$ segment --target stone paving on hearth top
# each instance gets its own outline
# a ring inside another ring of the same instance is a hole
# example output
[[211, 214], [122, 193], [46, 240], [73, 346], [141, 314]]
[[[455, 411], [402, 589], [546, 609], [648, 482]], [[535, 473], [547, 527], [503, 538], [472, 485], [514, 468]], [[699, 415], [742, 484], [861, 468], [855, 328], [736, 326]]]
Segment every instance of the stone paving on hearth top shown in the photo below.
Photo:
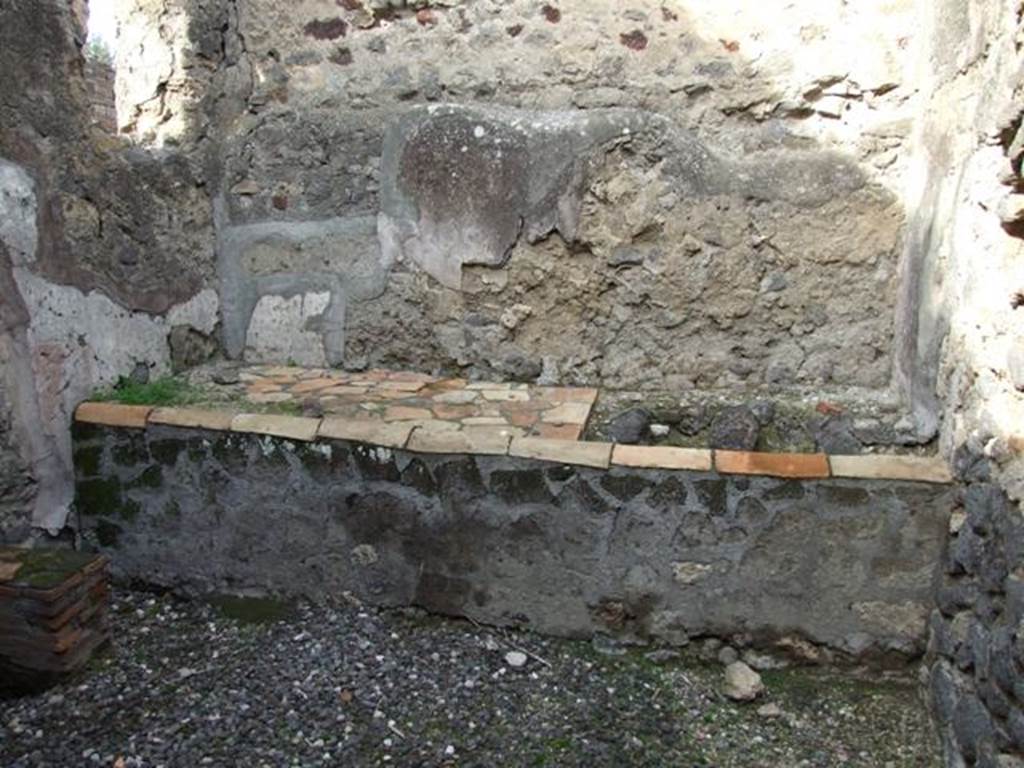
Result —
[[245, 397], [251, 402], [264, 405], [293, 403], [307, 410], [359, 420], [375, 420], [408, 424], [432, 430], [471, 430], [483, 427], [504, 432], [513, 437], [529, 436], [573, 440], [579, 440], [598, 394], [596, 388], [548, 387], [514, 383], [471, 382], [456, 378], [440, 378], [416, 372], [377, 370], [354, 372], [284, 366], [254, 366], [242, 369], [239, 374]]

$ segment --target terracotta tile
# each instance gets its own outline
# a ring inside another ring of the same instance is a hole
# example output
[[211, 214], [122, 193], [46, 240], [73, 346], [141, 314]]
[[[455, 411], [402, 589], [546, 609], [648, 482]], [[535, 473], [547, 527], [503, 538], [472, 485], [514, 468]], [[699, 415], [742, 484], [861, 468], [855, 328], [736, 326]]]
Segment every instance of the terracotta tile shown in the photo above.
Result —
[[546, 423], [555, 424], [582, 424], [586, 422], [590, 412], [590, 406], [584, 403], [572, 402], [564, 402], [542, 413], [541, 420]]
[[537, 414], [550, 409], [557, 404], [541, 399], [532, 399], [528, 401], [508, 402], [498, 404], [502, 412], [527, 412]]
[[23, 564], [21, 562], [13, 561], [0, 561], [0, 582], [12, 581], [19, 570], [20, 570]]
[[832, 474], [837, 477], [900, 480], [936, 483], [950, 483], [953, 479], [949, 466], [943, 458], [938, 456], [870, 455], [858, 456], [829, 456]]
[[462, 429], [461, 425], [457, 422], [453, 421], [433, 419], [423, 419], [419, 420], [414, 420], [394, 422], [400, 424], [421, 429], [436, 431], [458, 431]]
[[593, 404], [597, 397], [598, 393], [598, 389], [588, 388], [564, 387], [544, 387], [538, 389], [542, 396], [554, 402], [572, 402]]
[[306, 371], [306, 369], [290, 366], [269, 366], [267, 367], [261, 367], [254, 370], [268, 377], [283, 377], [288, 378], [292, 377], [297, 378]]
[[531, 427], [537, 423], [538, 417], [536, 413], [527, 410], [511, 409], [501, 409], [509, 423], [515, 426], [527, 428]]
[[149, 415], [148, 420], [149, 424], [155, 424], [187, 428], [196, 428], [223, 431], [230, 430], [234, 414], [228, 411], [193, 408], [156, 408]]
[[357, 396], [366, 394], [368, 390], [366, 387], [358, 387], [345, 384], [330, 387], [321, 392], [322, 395]]
[[485, 434], [497, 431], [503, 434], [507, 434], [511, 437], [521, 437], [526, 436], [525, 430], [517, 427], [507, 426], [464, 426], [460, 431], [466, 434], [473, 435], [480, 433]]
[[315, 439], [320, 423], [320, 419], [280, 415], [262, 414], [239, 414], [234, 417], [231, 424], [231, 430], [237, 432], [270, 435], [294, 440], [311, 441]]
[[288, 402], [292, 400], [292, 395], [286, 392], [269, 392], [260, 394], [262, 393], [251, 394], [247, 396], [248, 400], [254, 403], [261, 404], [273, 404], [277, 403]]
[[347, 417], [351, 419], [362, 420], [375, 420], [380, 421], [381, 414], [364, 408], [362, 403], [347, 401], [329, 403], [329, 409], [332, 416]]
[[425, 387], [424, 382], [403, 381], [389, 380], [381, 384], [380, 389], [385, 390], [407, 392], [417, 392]]
[[451, 391], [465, 388], [468, 382], [464, 379], [445, 379], [436, 381], [427, 385], [426, 389], [432, 393], [436, 392]]
[[582, 426], [576, 424], [560, 425], [537, 423], [531, 431], [533, 435], [544, 438], [567, 440], [579, 440], [582, 430]]
[[393, 448], [401, 448], [405, 446], [413, 429], [409, 423], [386, 423], [375, 420], [364, 420], [360, 421], [329, 416], [322, 419], [317, 436], [323, 438], [355, 441]]
[[406, 400], [413, 397], [415, 393], [400, 390], [382, 389], [370, 389], [365, 397], [372, 398], [377, 400], [386, 401]]
[[710, 450], [659, 446], [644, 446], [616, 445], [612, 454], [612, 463], [617, 465], [641, 468], [653, 468], [700, 471], [710, 471], [712, 467], [712, 455]]
[[539, 438], [535, 437], [513, 438], [508, 455], [561, 463], [603, 468], [608, 468], [613, 444], [608, 443], [586, 442]]
[[398, 383], [416, 384], [423, 385], [435, 381], [435, 378], [431, 375], [413, 371], [392, 371], [388, 373], [387, 380], [389, 384]]
[[721, 473], [763, 475], [791, 478], [824, 478], [830, 475], [827, 457], [823, 454], [761, 453], [755, 452], [714, 450], [714, 464], [717, 471]]
[[458, 389], [433, 395], [430, 397], [434, 402], [453, 405], [462, 405], [474, 402], [478, 399], [479, 393], [473, 390]]
[[303, 380], [292, 386], [289, 390], [294, 394], [303, 394], [313, 392], [335, 386], [338, 383], [329, 378], [312, 378], [314, 379]]
[[441, 405], [432, 406], [431, 410], [437, 418], [444, 419], [462, 419], [467, 417], [471, 417], [477, 414], [477, 409], [471, 405]]
[[151, 406], [133, 405], [126, 405], [118, 403], [98, 402], [85, 402], [78, 406], [75, 412], [75, 420], [80, 422], [97, 424], [114, 427], [142, 428], [146, 426], [148, 416], [153, 409]]
[[497, 429], [466, 431], [434, 430], [427, 428], [417, 428], [413, 433], [408, 444], [408, 450], [426, 453], [494, 455], [506, 455], [512, 436], [509, 432]]
[[428, 409], [402, 406], [389, 406], [384, 413], [384, 421], [418, 420], [417, 419], [429, 420], [433, 418], [433, 414]]
[[514, 401], [519, 402], [529, 401], [530, 397], [528, 392], [509, 389], [486, 389], [480, 391], [484, 398], [489, 401], [506, 402]]

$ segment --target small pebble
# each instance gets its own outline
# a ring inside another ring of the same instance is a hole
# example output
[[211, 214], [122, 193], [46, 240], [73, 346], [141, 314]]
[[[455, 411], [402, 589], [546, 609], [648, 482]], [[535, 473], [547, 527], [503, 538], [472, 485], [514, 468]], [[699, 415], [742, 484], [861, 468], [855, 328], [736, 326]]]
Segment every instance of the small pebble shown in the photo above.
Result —
[[513, 668], [521, 668], [526, 665], [528, 658], [526, 654], [519, 651], [511, 651], [505, 654], [505, 660], [508, 665]]

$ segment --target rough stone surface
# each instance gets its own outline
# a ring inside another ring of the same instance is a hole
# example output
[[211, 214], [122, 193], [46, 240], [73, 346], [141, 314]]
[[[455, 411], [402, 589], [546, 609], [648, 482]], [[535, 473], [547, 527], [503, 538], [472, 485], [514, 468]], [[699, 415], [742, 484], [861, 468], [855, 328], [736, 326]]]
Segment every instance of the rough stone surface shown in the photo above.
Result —
[[752, 411], [748, 408], [740, 406], [724, 408], [711, 423], [710, 444], [711, 448], [744, 451], [753, 450], [757, 445], [760, 427], [759, 421]]
[[651, 424], [651, 415], [646, 409], [634, 408], [620, 414], [612, 419], [607, 426], [606, 431], [608, 438], [616, 443], [627, 445], [641, 443], [647, 435]]
[[[93, 127], [83, 58], [85, 3], [11, 0], [0, 8], [0, 515], [0, 538], [24, 542], [33, 525], [59, 531], [71, 497], [69, 413], [92, 388], [144, 368], [153, 376], [211, 353], [218, 334], [231, 357], [292, 355], [357, 368], [383, 366], [660, 392], [779, 390], [900, 396], [890, 413], [864, 420], [828, 412], [818, 421], [758, 418], [762, 441], [787, 430], [800, 450], [856, 451], [888, 442], [923, 443], [938, 435], [945, 456], [973, 457], [960, 476], [1005, 491], [1012, 514], [994, 500], [990, 519], [1013, 519], [1024, 496], [1024, 409], [1019, 376], [1024, 283], [1021, 267], [1021, 56], [1019, 7], [1011, 0], [857, 3], [805, 0], [773, 4], [592, 0], [400, 3], [383, 0], [279, 3], [274, 0], [133, 0], [119, 4], [118, 137]], [[1021, 755], [1008, 735], [1021, 730], [1004, 692], [961, 671], [967, 660], [946, 653], [952, 628], [934, 655], [935, 685], [935, 709], [946, 712], [948, 760], [1010, 765]], [[970, 636], [979, 649], [1001, 609], [999, 579], [1020, 565], [1016, 543], [1004, 540], [1005, 557], [987, 561], [966, 524], [952, 526], [962, 579], [938, 591], [939, 610], [972, 611], [984, 625]], [[671, 421], [670, 439], [705, 431], [712, 418], [699, 409]], [[913, 608], [881, 612], [866, 598], [859, 611], [893, 627], [918, 621]], [[295, 298], [282, 334], [268, 321]]]
[[726, 666], [724, 674], [723, 694], [734, 701], [752, 701], [762, 694], [765, 689], [761, 676], [742, 661], [734, 661]]
[[[658, 114], [637, 111], [531, 112], [447, 105], [422, 107], [395, 123], [384, 145], [380, 229], [385, 261], [414, 265], [431, 277], [402, 284], [402, 293], [381, 300], [403, 303], [455, 363], [486, 371], [508, 346], [545, 363], [545, 375], [609, 386], [652, 389], [685, 383], [702, 387], [756, 384], [830, 383], [879, 387], [888, 382], [895, 271], [902, 216], [894, 199], [845, 157], [826, 152], [759, 153], [740, 160], [723, 157]], [[763, 290], [762, 282], [779, 254], [794, 256], [785, 265], [787, 291]], [[816, 228], [825, 219], [845, 232], [841, 242], [827, 242]], [[511, 318], [497, 309], [510, 304], [522, 308]], [[842, 284], [825, 308], [817, 299]], [[357, 332], [350, 343], [366, 348]], [[846, 347], [838, 343], [840, 324]]]
[[[358, 218], [296, 223], [263, 223], [223, 228], [219, 236], [218, 267], [221, 279], [226, 350], [229, 355], [251, 359], [339, 364], [343, 360], [345, 344], [344, 330], [348, 303], [377, 297], [384, 291], [387, 271], [377, 244], [375, 218]], [[299, 349], [291, 349], [297, 337], [309, 336]], [[282, 322], [282, 313], [291, 317]]]
[[[437, 765], [454, 764], [527, 766], [548, 763], [564, 768], [620, 768], [626, 765], [678, 766], [790, 767], [811, 760], [823, 766], [846, 754], [848, 768], [878, 768], [887, 764], [934, 767], [938, 757], [910, 675], [850, 679], [846, 673], [805, 667], [772, 673], [771, 703], [785, 715], [768, 720], [756, 708], [724, 701], [719, 694], [721, 671], [675, 649], [620, 649], [617, 655], [597, 654], [588, 640], [569, 640], [428, 617], [418, 610], [389, 610], [347, 602], [320, 604], [251, 596], [212, 596], [209, 601], [183, 601], [174, 595], [115, 588], [110, 613], [115, 646], [90, 665], [89, 674], [47, 693], [4, 702], [2, 753], [7, 767], [113, 765], [122, 760], [126, 767], [209, 763], [227, 765]], [[504, 657], [517, 652], [529, 655], [525, 668], [512, 668]], [[131, 699], [133, 707], [113, 707], [110, 702]], [[145, 737], [173, 730], [175, 739]]]
[[[84, 318], [51, 314], [44, 369], [20, 389], [64, 392], [68, 402], [144, 363], [158, 376], [167, 364], [168, 335], [175, 368], [218, 353], [210, 334], [220, 336], [229, 356], [259, 359], [288, 355], [333, 364], [460, 369], [469, 374], [655, 389], [781, 385], [886, 386], [890, 378], [896, 259], [901, 241], [900, 159], [913, 114], [906, 68], [914, 55], [897, 32], [914, 30], [914, 14], [901, 2], [885, 9], [885, 36], [873, 14], [800, 0], [776, 16], [728, 7], [663, 9], [661, 2], [642, 0], [627, 12], [612, 0], [566, 0], [542, 15], [531, 0], [378, 8], [353, 0], [324, 13], [320, 3], [231, 0], [132, 0], [118, 5], [118, 137], [94, 128], [83, 62], [84, 5], [16, 0], [3, 8], [0, 156], [22, 167], [34, 183], [38, 214], [27, 214], [24, 183], [5, 184], [3, 286], [17, 268], [26, 318], [72, 302], [89, 304], [88, 328], [140, 343], [91, 355], [66, 344]], [[212, 290], [217, 304], [196, 322], [159, 321]], [[67, 501], [55, 498], [47, 525], [59, 527]], [[8, 398], [25, 422], [35, 423], [21, 396]], [[22, 304], [4, 287], [5, 313]], [[865, 50], [852, 64], [835, 51]], [[59, 420], [47, 440], [65, 441]]]
[[[64, 525], [73, 490], [68, 426], [72, 409], [96, 386], [130, 374], [141, 361], [162, 374], [169, 366], [168, 338], [172, 325], [186, 325], [207, 334], [213, 331], [217, 309], [217, 293], [201, 291], [214, 280], [212, 207], [199, 168], [181, 154], [153, 151], [116, 138], [93, 126], [82, 53], [85, 38], [83, 4], [17, 1], [0, 8], [0, 66], [7, 75], [0, 84], [0, 359], [0, 381], [4, 390], [0, 419], [0, 463], [0, 540], [26, 541], [29, 522], [56, 534]], [[187, 307], [187, 317], [169, 321], [176, 308]]]
[[1000, 217], [1016, 204], [1021, 185], [1022, 142], [1020, 96], [1022, 87], [1021, 18], [1016, 3], [943, 0], [930, 6], [924, 27], [928, 64], [921, 83], [926, 116], [920, 123], [911, 162], [918, 182], [908, 234], [905, 267], [910, 278], [903, 290], [917, 290], [910, 322], [917, 323], [916, 344], [904, 344], [905, 375], [916, 387], [917, 403], [938, 396], [943, 412], [941, 443], [965, 486], [961, 509], [952, 517], [942, 580], [930, 622], [930, 699], [943, 741], [947, 765], [1013, 765], [1024, 757], [1020, 639], [1021, 604], [1020, 575], [1024, 559], [1021, 503], [1024, 498], [1023, 396], [1015, 387], [1012, 352], [1024, 339], [1024, 278], [1020, 224]]
[[[899, 620], [875, 621], [874, 616], [918, 615], [928, 610], [934, 569], [946, 530], [951, 491], [923, 484], [832, 481], [791, 482], [760, 478], [719, 478], [711, 473], [623, 469], [602, 470], [512, 457], [426, 454], [333, 441], [304, 444], [270, 437], [152, 426], [143, 432], [84, 426], [76, 442], [79, 468], [77, 505], [91, 540], [112, 556], [116, 572], [189, 592], [235, 588], [323, 596], [350, 591], [365, 600], [388, 605], [411, 605], [491, 623], [524, 625], [555, 634], [605, 633], [624, 639], [656, 636], [746, 633], [764, 643], [791, 634], [857, 656], [911, 655], [921, 652], [925, 627]], [[371, 545], [379, 559], [368, 566], [349, 558], [354, 546]], [[862, 604], [873, 606], [871, 615], [850, 608]]]
[[981, 763], [998, 758], [1001, 753], [1019, 756], [1024, 752], [1024, 713], [1020, 701], [1020, 624], [1024, 617], [1024, 584], [1019, 577], [1024, 554], [1024, 523], [1016, 505], [999, 486], [985, 481], [969, 483], [962, 494], [962, 512], [950, 526], [951, 534], [943, 561], [944, 576], [938, 590], [938, 607], [930, 614], [928, 656], [930, 663], [929, 690], [933, 713], [943, 740], [945, 753], [954, 765], [958, 759]]

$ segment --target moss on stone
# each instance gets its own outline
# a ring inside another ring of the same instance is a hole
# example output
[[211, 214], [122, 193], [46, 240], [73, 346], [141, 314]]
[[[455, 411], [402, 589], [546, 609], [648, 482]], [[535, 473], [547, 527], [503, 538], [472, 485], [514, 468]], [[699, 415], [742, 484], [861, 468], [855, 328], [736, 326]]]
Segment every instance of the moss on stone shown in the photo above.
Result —
[[40, 589], [48, 589], [59, 585], [93, 559], [94, 555], [90, 553], [64, 549], [37, 548], [21, 550], [16, 557], [21, 564], [13, 583]]
[[271, 597], [244, 597], [232, 595], [215, 595], [208, 598], [209, 602], [222, 614], [226, 617], [242, 623], [251, 624], [266, 624], [285, 620], [292, 615], [294, 608], [290, 603]]
[[288, 457], [291, 452], [285, 446], [285, 440], [276, 438], [263, 438], [269, 441], [269, 449], [261, 447], [257, 459], [257, 464], [265, 467], [278, 468], [287, 467], [289, 464]]
[[163, 483], [163, 474], [162, 467], [158, 465], [150, 465], [128, 484], [126, 487], [131, 488], [144, 488], [155, 489], [161, 487]]
[[148, 463], [151, 459], [148, 448], [143, 437], [128, 431], [121, 431], [118, 437], [124, 438], [111, 448], [111, 456], [114, 463], [123, 467], [133, 467], [143, 463]]
[[240, 470], [246, 466], [248, 449], [252, 441], [260, 439], [247, 435], [230, 435], [214, 440], [210, 449], [212, 456], [226, 468], [234, 467]]
[[105, 519], [101, 519], [97, 523], [95, 527], [96, 538], [101, 546], [113, 548], [117, 548], [120, 535], [123, 531], [121, 527]]
[[207, 447], [203, 438], [192, 437], [187, 440], [187, 450], [189, 462], [197, 463], [203, 460], [207, 454]]
[[76, 471], [80, 476], [87, 477], [95, 477], [99, 472], [102, 460], [103, 450], [103, 445], [91, 445], [78, 447], [74, 450], [73, 459]]
[[181, 508], [177, 500], [172, 498], [167, 500], [164, 504], [161, 512], [164, 517], [176, 520], [181, 518]]
[[76, 484], [76, 506], [81, 513], [91, 516], [99, 516], [111, 513], [119, 509], [122, 503], [120, 482], [116, 478], [111, 477], [82, 480]]
[[178, 439], [168, 438], [170, 439], [155, 440], [150, 443], [149, 448], [151, 454], [155, 460], [167, 466], [173, 466], [177, 461], [178, 457], [184, 446], [183, 441]]
[[75, 444], [80, 444], [99, 439], [103, 436], [104, 428], [98, 425], [81, 422], [72, 422], [71, 431], [72, 439]]
[[126, 498], [116, 511], [116, 515], [130, 522], [134, 521], [138, 517], [142, 510], [142, 505], [137, 501], [130, 498]]
[[330, 470], [332, 462], [332, 457], [322, 449], [323, 445], [301, 444], [296, 447], [295, 454], [300, 463], [313, 475], [318, 475]]

